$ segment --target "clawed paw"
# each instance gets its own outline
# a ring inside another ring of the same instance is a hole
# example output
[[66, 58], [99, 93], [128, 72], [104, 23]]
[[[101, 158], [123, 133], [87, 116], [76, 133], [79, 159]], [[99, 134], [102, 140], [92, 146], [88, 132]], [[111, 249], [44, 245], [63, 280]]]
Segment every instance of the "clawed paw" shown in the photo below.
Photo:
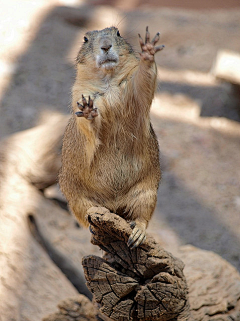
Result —
[[160, 37], [160, 33], [157, 33], [153, 39], [154, 40], [150, 41], [150, 34], [148, 30], [148, 27], [146, 27], [146, 29], [145, 44], [139, 33], [139, 40], [142, 51], [142, 53], [140, 53], [140, 55], [143, 60], [154, 61], [154, 57], [155, 53], [162, 50], [165, 46], [163, 45], [159, 46], [155, 46], [155, 44], [159, 41]]
[[88, 103], [86, 99], [83, 94], [82, 97], [82, 104], [81, 104], [78, 102], [77, 101], [78, 108], [81, 110], [75, 113], [77, 117], [84, 117], [89, 120], [91, 120], [97, 116], [98, 116], [98, 109], [93, 107], [93, 101], [89, 95], [89, 97]]
[[143, 228], [137, 225], [136, 222], [131, 222], [130, 224], [131, 228], [133, 228], [132, 232], [128, 240], [127, 246], [131, 248], [129, 249], [133, 249], [137, 247], [142, 244], [145, 240], [146, 239], [146, 235], [145, 228]]

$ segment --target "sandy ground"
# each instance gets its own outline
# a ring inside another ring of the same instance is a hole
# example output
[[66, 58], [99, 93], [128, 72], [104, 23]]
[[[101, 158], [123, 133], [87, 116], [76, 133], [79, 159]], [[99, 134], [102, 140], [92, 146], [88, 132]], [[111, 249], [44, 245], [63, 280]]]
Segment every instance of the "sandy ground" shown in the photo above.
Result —
[[240, 52], [240, 7], [236, 9], [236, 2], [230, 0], [228, 8], [222, 2], [222, 8], [208, 8], [195, 10], [180, 8], [161, 8], [153, 1], [154, 7], [135, 1], [131, 1], [122, 5], [116, 2], [110, 2], [118, 8], [100, 6], [93, 0], [94, 7], [87, 8], [79, 1], [26, 1], [9, 0], [1, 2], [0, 21], [1, 42], [0, 53], [0, 98], [1, 102], [0, 133], [1, 138], [14, 132], [26, 129], [44, 121], [51, 113], [69, 113], [70, 92], [74, 79], [74, 60], [86, 30], [104, 27], [115, 24], [134, 47], [138, 51], [137, 32], [143, 33], [147, 24], [152, 34], [160, 30], [162, 36], [161, 40], [167, 47], [156, 57], [159, 68], [159, 84], [152, 111], [152, 121], [159, 139], [163, 176], [159, 192], [158, 205], [148, 232], [161, 237], [166, 246], [176, 247], [182, 244], [192, 244], [201, 248], [214, 251], [222, 256], [240, 270], [240, 122], [240, 110], [239, 101], [235, 98], [230, 84], [217, 82], [210, 72], [218, 50], [225, 49]]

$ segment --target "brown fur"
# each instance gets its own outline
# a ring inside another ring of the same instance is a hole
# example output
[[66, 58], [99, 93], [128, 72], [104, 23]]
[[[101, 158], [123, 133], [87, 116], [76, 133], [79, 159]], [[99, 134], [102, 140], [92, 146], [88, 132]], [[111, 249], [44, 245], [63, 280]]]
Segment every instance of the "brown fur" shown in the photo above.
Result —
[[[150, 62], [137, 58], [130, 45], [121, 37], [117, 35], [117, 29], [113, 27], [98, 31], [93, 31], [86, 34], [88, 42], [83, 44], [77, 59], [77, 74], [75, 83], [72, 90], [72, 102], [73, 114], [67, 127], [64, 137], [62, 155], [62, 167], [59, 177], [60, 186], [68, 201], [71, 209], [81, 224], [88, 225], [85, 216], [88, 209], [93, 206], [103, 206], [125, 218], [130, 221], [134, 220], [145, 229], [153, 213], [156, 203], [157, 190], [160, 178], [159, 150], [157, 140], [151, 125], [149, 113], [156, 85], [156, 75], [157, 71], [155, 62]], [[113, 48], [117, 53], [119, 57], [118, 63], [113, 69], [107, 70], [96, 65], [96, 56], [99, 50], [99, 39], [107, 37], [111, 41]], [[81, 117], [77, 118], [74, 113], [78, 111], [77, 102], [81, 101], [82, 93], [86, 98], [90, 95], [94, 102], [94, 107], [98, 107], [99, 115], [91, 120]]]

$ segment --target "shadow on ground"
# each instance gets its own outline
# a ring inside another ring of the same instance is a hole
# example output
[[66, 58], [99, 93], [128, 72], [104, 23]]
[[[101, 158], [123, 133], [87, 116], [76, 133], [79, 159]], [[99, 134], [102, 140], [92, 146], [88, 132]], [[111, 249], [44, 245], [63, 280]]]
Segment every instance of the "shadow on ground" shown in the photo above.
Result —
[[[154, 217], [161, 230], [161, 220], [163, 219], [177, 235], [180, 240], [181, 244], [191, 244], [197, 247], [217, 253], [240, 270], [240, 253], [239, 255], [240, 242], [239, 237], [236, 236], [227, 225], [218, 218], [218, 213], [204, 205], [201, 201], [196, 198], [194, 194], [179, 182], [178, 178], [169, 172], [165, 172], [160, 186], [157, 209]], [[228, 215], [228, 211], [226, 208], [226, 215]], [[231, 217], [228, 218], [231, 222]]]
[[159, 83], [159, 92], [166, 92], [171, 95], [182, 94], [187, 96], [196, 101], [200, 105], [201, 109], [200, 116], [203, 117], [224, 117], [236, 121], [240, 122], [240, 102], [239, 98], [234, 91], [234, 88], [229, 84], [221, 84], [214, 86], [205, 86], [193, 85], [181, 83], [167, 82], [164, 81]]

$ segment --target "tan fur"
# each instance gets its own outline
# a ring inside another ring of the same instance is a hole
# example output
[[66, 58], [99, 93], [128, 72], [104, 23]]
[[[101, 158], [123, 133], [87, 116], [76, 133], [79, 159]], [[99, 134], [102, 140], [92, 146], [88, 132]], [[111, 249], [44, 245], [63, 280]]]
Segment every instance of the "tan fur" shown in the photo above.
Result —
[[[66, 129], [64, 137], [62, 155], [62, 167], [59, 177], [60, 186], [68, 201], [71, 209], [81, 224], [88, 225], [85, 217], [87, 210], [93, 206], [103, 206], [131, 221], [134, 220], [145, 228], [151, 217], [155, 207], [157, 190], [160, 178], [160, 172], [158, 143], [150, 123], [149, 113], [156, 85], [156, 64], [148, 61], [139, 60], [128, 43], [122, 38], [117, 36], [117, 29], [113, 27], [98, 31], [90, 32], [86, 34], [89, 40], [80, 50], [77, 61], [77, 74], [75, 83], [72, 90], [72, 101], [73, 115]], [[119, 61], [113, 69], [107, 70], [96, 65], [96, 56], [99, 50], [99, 41], [108, 37], [112, 43], [113, 48], [119, 56]], [[94, 107], [98, 107], [99, 115], [91, 120], [81, 117], [76, 117], [75, 112], [79, 111], [77, 104], [82, 98], [82, 93], [87, 99], [89, 94], [94, 101]]]

